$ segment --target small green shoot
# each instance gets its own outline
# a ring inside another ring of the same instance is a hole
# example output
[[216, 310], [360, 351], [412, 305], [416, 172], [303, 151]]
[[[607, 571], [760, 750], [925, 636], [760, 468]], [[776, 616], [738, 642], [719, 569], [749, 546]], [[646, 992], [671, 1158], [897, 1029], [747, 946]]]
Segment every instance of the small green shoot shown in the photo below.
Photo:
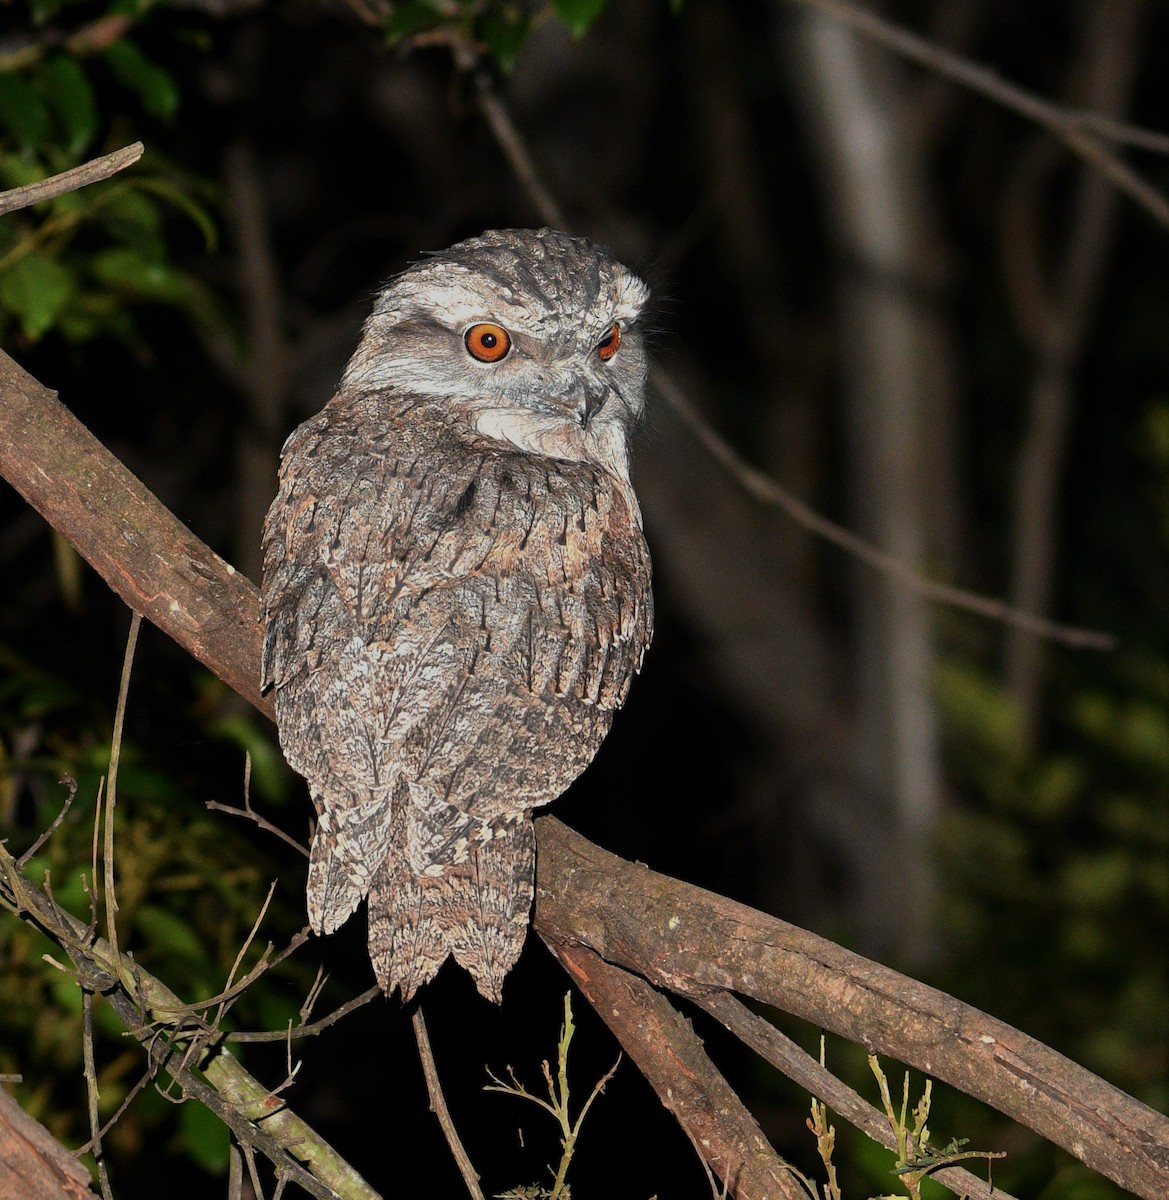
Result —
[[[921, 1187], [923, 1179], [937, 1169], [975, 1158], [990, 1160], [1006, 1156], [996, 1152], [964, 1151], [965, 1139], [954, 1139], [944, 1148], [938, 1149], [930, 1145], [928, 1123], [932, 1101], [932, 1080], [926, 1079], [922, 1095], [911, 1113], [909, 1106], [909, 1072], [905, 1074], [900, 1106], [895, 1108], [888, 1081], [875, 1055], [870, 1055], [867, 1061], [879, 1087], [882, 1106], [896, 1145], [896, 1159], [891, 1171], [901, 1185], [908, 1200], [921, 1200]], [[795, 1169], [790, 1168], [812, 1200], [844, 1200], [833, 1159], [835, 1148], [835, 1129], [829, 1120], [826, 1105], [814, 1097], [811, 1102], [811, 1114], [806, 1123], [816, 1140], [817, 1151], [825, 1170], [826, 1182], [819, 1186]], [[820, 1065], [825, 1066], [824, 1037], [820, 1038]], [[905, 1198], [884, 1194], [872, 1200], [905, 1200]]]
[[488, 1074], [492, 1081], [484, 1090], [498, 1092], [528, 1100], [549, 1113], [559, 1123], [561, 1134], [561, 1158], [550, 1189], [538, 1184], [514, 1188], [498, 1196], [496, 1200], [572, 1200], [566, 1178], [584, 1120], [593, 1103], [613, 1076], [621, 1060], [619, 1055], [617, 1062], [597, 1083], [575, 1119], [571, 1115], [567, 1068], [568, 1050], [575, 1032], [571, 1011], [571, 994], [566, 992], [564, 1003], [564, 1020], [557, 1049], [557, 1070], [554, 1078], [547, 1059], [541, 1064], [548, 1096], [547, 1100], [528, 1091], [517, 1079], [510, 1065], [507, 1072], [510, 1082], [505, 1082], [489, 1070]]

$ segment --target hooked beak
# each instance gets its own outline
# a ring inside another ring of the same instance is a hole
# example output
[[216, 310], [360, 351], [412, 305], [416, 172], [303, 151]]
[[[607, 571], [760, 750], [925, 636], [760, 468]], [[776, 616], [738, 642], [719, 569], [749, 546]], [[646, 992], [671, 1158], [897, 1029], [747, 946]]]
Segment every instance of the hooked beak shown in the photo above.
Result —
[[576, 402], [574, 412], [582, 429], [587, 429], [592, 417], [603, 407], [609, 392], [604, 388], [591, 388], [586, 384], [582, 384], [578, 390], [575, 398]]

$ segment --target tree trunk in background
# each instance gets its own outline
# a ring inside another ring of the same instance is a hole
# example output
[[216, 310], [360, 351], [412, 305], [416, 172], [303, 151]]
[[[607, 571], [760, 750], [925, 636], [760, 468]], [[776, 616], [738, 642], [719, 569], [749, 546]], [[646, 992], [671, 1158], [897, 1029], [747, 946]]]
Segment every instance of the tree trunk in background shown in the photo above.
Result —
[[[852, 519], [862, 534], [913, 568], [923, 570], [935, 511], [948, 508], [947, 495], [930, 494], [930, 482], [951, 477], [951, 463], [936, 464], [938, 429], [952, 430], [948, 337], [939, 309], [939, 244], [905, 81], [885, 54], [842, 25], [810, 12], [790, 13], [785, 5], [778, 32], [780, 52], [793, 67], [796, 98], [808, 126], [840, 266], [838, 331]], [[857, 733], [855, 768], [864, 809], [834, 813], [841, 845], [858, 882], [855, 913], [866, 947], [919, 963], [932, 953], [931, 912], [935, 891], [932, 845], [943, 797], [937, 726], [930, 692], [934, 655], [927, 608], [922, 599], [871, 573], [857, 571], [854, 584]]]
[[[1060, 494], [1072, 419], [1076, 374], [1112, 243], [1117, 193], [1097, 169], [1082, 163], [1075, 168], [1077, 177], [1062, 257], [1046, 295], [1020, 296], [1022, 272], [1015, 268], [1016, 303], [1031, 341], [1035, 361], [1027, 412], [1027, 425], [1020, 450], [1015, 483], [1011, 602], [1019, 608], [1045, 615], [1049, 610], [1058, 554]], [[1126, 111], [1138, 57], [1134, 50], [1149, 10], [1146, 0], [1117, 0], [1106, 5], [1083, 5], [1080, 16], [1080, 57], [1073, 66], [1069, 97], [1070, 104], [1118, 118]], [[1006, 637], [1005, 680], [1019, 707], [1027, 734], [1034, 740], [1040, 722], [1043, 645], [1034, 635], [1013, 627]], [[1032, 194], [1017, 204], [1033, 220], [1008, 242], [1012, 251], [1037, 256], [1043, 248], [1042, 199]], [[1036, 181], [1024, 162], [1022, 170], [1037, 193], [1049, 183], [1047, 171]], [[1041, 267], [1034, 263], [1027, 281], [1042, 278]]]

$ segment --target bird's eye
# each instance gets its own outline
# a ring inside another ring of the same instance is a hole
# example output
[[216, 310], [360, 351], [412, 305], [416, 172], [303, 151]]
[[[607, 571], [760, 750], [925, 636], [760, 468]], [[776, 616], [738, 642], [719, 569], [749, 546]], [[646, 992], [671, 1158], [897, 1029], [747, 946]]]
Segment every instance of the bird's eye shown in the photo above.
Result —
[[503, 359], [508, 353], [512, 345], [510, 335], [502, 326], [489, 322], [483, 322], [475, 325], [468, 329], [464, 339], [467, 350], [477, 360], [488, 363], [494, 363]]
[[599, 357], [604, 361], [612, 359], [617, 352], [621, 342], [621, 329], [619, 324], [615, 322], [607, 333], [597, 345], [596, 350]]

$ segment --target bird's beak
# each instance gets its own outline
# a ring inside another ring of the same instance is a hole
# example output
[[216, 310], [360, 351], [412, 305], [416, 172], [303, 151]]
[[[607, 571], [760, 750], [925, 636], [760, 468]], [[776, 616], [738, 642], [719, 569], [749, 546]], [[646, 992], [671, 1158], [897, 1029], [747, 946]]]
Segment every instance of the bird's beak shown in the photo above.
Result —
[[592, 418], [595, 414], [604, 405], [609, 391], [605, 388], [593, 388], [583, 383], [576, 394], [575, 414], [582, 429], [587, 429]]

